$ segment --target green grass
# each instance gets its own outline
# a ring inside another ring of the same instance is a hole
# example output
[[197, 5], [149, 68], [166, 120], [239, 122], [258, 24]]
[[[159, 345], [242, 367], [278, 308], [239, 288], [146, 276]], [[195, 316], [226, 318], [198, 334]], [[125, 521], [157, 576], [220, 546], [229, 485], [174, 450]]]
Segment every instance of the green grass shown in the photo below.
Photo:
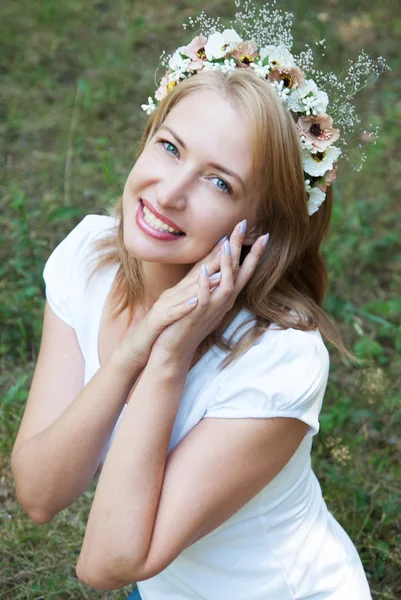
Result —
[[[20, 599], [125, 598], [132, 588], [101, 594], [76, 580], [75, 567], [94, 490], [94, 483], [79, 501], [43, 527], [31, 522], [16, 502], [8, 460], [28, 394], [40, 340], [44, 299], [42, 273], [44, 262], [56, 244], [86, 213], [99, 212], [119, 195], [133, 161], [136, 146], [147, 116], [139, 108], [154, 91], [154, 73], [162, 48], [171, 51], [188, 39], [179, 24], [204, 9], [214, 15], [230, 16], [233, 4], [226, 0], [199, 2], [188, 0], [170, 3], [159, 0], [121, 1], [43, 0], [4, 3], [0, 16], [0, 150], [1, 226], [0, 303], [4, 323], [1, 330], [0, 473], [0, 525], [2, 532], [0, 598]], [[341, 164], [335, 187], [335, 205], [330, 237], [324, 249], [331, 283], [325, 309], [335, 318], [349, 347], [368, 362], [364, 368], [345, 367], [333, 352], [331, 374], [321, 418], [321, 433], [314, 439], [313, 464], [329, 508], [353, 539], [361, 556], [375, 599], [394, 600], [401, 597], [401, 394], [401, 324], [401, 249], [399, 225], [401, 215], [399, 166], [401, 155], [401, 55], [398, 42], [401, 31], [401, 9], [398, 3], [336, 0], [323, 5], [315, 0], [300, 0], [295, 5], [288, 0], [279, 5], [295, 12], [295, 52], [307, 42], [325, 37], [330, 51], [322, 65], [338, 73], [361, 47], [374, 56], [384, 55], [393, 69], [359, 96], [357, 103], [365, 128], [371, 123], [381, 126], [378, 144], [366, 146], [367, 160], [360, 174]]]

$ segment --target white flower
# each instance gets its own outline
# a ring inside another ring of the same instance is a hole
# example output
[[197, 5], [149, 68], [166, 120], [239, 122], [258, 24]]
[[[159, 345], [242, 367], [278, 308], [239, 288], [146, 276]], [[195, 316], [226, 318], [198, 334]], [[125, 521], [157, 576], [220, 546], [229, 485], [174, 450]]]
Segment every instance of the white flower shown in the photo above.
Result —
[[[321, 90], [319, 90], [314, 80], [310, 79], [305, 81], [303, 85], [299, 88], [299, 92], [301, 97], [301, 103], [305, 106], [307, 115], [310, 115], [310, 111], [316, 116], [321, 113], [325, 113], [329, 101], [327, 93]], [[308, 96], [311, 92], [312, 96]]]
[[293, 90], [288, 102], [287, 105], [290, 110], [294, 112], [304, 113], [309, 116], [311, 113], [315, 116], [322, 113], [325, 113], [329, 100], [326, 92], [319, 90], [314, 80], [310, 79], [304, 82], [299, 88]]
[[326, 193], [321, 190], [320, 188], [316, 187], [312, 188], [309, 184], [309, 180], [305, 180], [305, 187], [306, 191], [309, 195], [308, 204], [308, 215], [310, 216], [316, 212], [324, 201], [326, 197]]
[[251, 63], [250, 67], [254, 70], [257, 75], [264, 79], [266, 79], [272, 68], [268, 65], [263, 66], [262, 61], [258, 61], [257, 63], [255, 62]]
[[156, 108], [156, 106], [152, 97], [148, 97], [148, 105], [144, 104], [141, 105], [141, 107], [149, 116]]
[[224, 60], [224, 64], [219, 64], [219, 68], [222, 72], [227, 73], [233, 72], [236, 68], [236, 64], [234, 60], [235, 59], [229, 58], [231, 59], [226, 59]]
[[205, 60], [202, 71], [208, 71], [219, 70], [219, 66], [220, 67], [219, 63], [213, 63]]
[[221, 71], [225, 73], [229, 73], [234, 71], [235, 69], [236, 71], [236, 64], [234, 60], [235, 59], [229, 58], [231, 59], [226, 59], [225, 58], [224, 63], [214, 63], [207, 61], [204, 62], [204, 65], [202, 71], [211, 71], [216, 70]]
[[305, 135], [301, 134], [300, 136], [300, 140], [302, 148], [303, 148], [310, 151], [308, 152], [312, 152], [314, 149], [313, 143], [312, 141], [307, 139]]
[[170, 59], [168, 64], [172, 72], [169, 76], [169, 81], [178, 81], [183, 74], [188, 70], [188, 65], [193, 61], [189, 58], [183, 59], [180, 55], [180, 51], [186, 48], [183, 46], [176, 50], [172, 57]]
[[303, 113], [304, 111], [304, 105], [301, 104], [301, 99], [299, 93], [300, 88], [296, 88], [298, 89], [293, 89], [291, 94], [288, 96], [286, 104], [287, 108], [291, 111], [295, 113]]
[[260, 56], [262, 61], [268, 56], [270, 65], [274, 64], [275, 65], [281, 67], [296, 67], [293, 55], [289, 51], [284, 45], [276, 46], [272, 45], [268, 45], [263, 47], [260, 51]]
[[178, 70], [171, 72], [168, 76], [169, 83], [171, 82], [175, 82], [177, 83], [182, 80], [188, 76], [189, 76], [186, 70], [182, 70]]
[[234, 29], [225, 29], [222, 33], [216, 32], [209, 36], [208, 41], [205, 46], [206, 57], [209, 61], [214, 58], [215, 59], [223, 58], [226, 54], [235, 48], [238, 44], [242, 42], [242, 38], [237, 33]]
[[336, 161], [341, 153], [341, 149], [334, 146], [330, 146], [322, 153], [319, 152], [311, 154], [308, 150], [303, 150], [303, 167], [305, 172], [315, 177], [323, 176], [329, 170], [333, 169], [333, 165]]
[[275, 81], [271, 82], [270, 83], [275, 90], [276, 93], [278, 97], [282, 100], [284, 104], [286, 104], [287, 98], [290, 93], [290, 88], [284, 87], [284, 81], [282, 80], [279, 82]]

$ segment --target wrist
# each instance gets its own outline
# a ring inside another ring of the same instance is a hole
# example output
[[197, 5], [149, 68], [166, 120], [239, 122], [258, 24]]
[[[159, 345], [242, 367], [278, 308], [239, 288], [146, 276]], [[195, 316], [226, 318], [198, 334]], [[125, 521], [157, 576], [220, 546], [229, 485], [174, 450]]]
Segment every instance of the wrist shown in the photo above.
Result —
[[122, 352], [120, 348], [117, 348], [110, 357], [108, 362], [112, 365], [113, 369], [119, 372], [122, 377], [124, 377], [135, 380], [138, 376], [142, 369], [142, 365], [140, 365], [134, 360], [128, 358], [127, 355]]
[[179, 377], [181, 376], [186, 378], [193, 358], [193, 353], [189, 352], [184, 355], [176, 352], [171, 352], [166, 349], [155, 346], [152, 351], [149, 362], [153, 363], [153, 366], [162, 370], [164, 374], [173, 378]]

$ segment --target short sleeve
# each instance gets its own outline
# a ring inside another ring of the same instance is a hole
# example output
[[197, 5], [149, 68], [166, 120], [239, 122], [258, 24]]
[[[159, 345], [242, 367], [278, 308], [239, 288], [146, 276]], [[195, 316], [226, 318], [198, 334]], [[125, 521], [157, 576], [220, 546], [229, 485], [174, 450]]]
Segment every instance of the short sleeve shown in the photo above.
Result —
[[319, 430], [319, 416], [327, 384], [329, 368], [329, 357], [327, 349], [318, 331], [308, 332], [291, 329], [285, 330], [268, 330], [257, 343], [232, 364], [234, 368], [228, 370], [221, 382], [215, 395], [209, 402], [204, 417], [233, 418], [254, 418], [287, 417], [297, 418], [309, 425], [306, 436], [315, 436]]
[[78, 224], [56, 247], [50, 255], [45, 264], [43, 271], [43, 278], [45, 282], [45, 292], [46, 298], [51, 308], [56, 315], [70, 326], [74, 328], [74, 305], [83, 283], [80, 279], [83, 269], [81, 268], [84, 257], [83, 250], [89, 239], [94, 228], [99, 223], [98, 219], [105, 219], [100, 215], [87, 215]]

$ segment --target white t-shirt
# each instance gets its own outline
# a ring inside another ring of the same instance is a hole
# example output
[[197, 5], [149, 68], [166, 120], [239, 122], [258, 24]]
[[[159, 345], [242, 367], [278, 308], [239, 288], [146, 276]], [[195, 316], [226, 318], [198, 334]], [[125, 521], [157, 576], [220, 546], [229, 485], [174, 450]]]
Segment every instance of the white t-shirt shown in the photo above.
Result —
[[[328, 510], [318, 481], [311, 467], [310, 455], [313, 437], [319, 430], [319, 416], [328, 378], [329, 356], [319, 331], [305, 332], [292, 329], [282, 330], [271, 326], [246, 353], [220, 372], [216, 369], [226, 353], [214, 345], [188, 373], [169, 444], [169, 453], [202, 418], [296, 417], [309, 425], [308, 432], [287, 465], [263, 490], [219, 527], [186, 549], [162, 573], [137, 584], [143, 600], [280, 600], [371, 600], [368, 583], [356, 548], [345, 531]], [[55, 314], [74, 328], [85, 362], [85, 385], [99, 368], [98, 335], [101, 312], [118, 268], [115, 264], [98, 271], [85, 290], [86, 280], [94, 265], [85, 261], [88, 246], [96, 236], [103, 236], [117, 223], [111, 216], [87, 215], [52, 252], [43, 271], [47, 300]], [[243, 309], [223, 334], [227, 337], [252, 313]], [[110, 443], [121, 419], [124, 408], [116, 424]]]

